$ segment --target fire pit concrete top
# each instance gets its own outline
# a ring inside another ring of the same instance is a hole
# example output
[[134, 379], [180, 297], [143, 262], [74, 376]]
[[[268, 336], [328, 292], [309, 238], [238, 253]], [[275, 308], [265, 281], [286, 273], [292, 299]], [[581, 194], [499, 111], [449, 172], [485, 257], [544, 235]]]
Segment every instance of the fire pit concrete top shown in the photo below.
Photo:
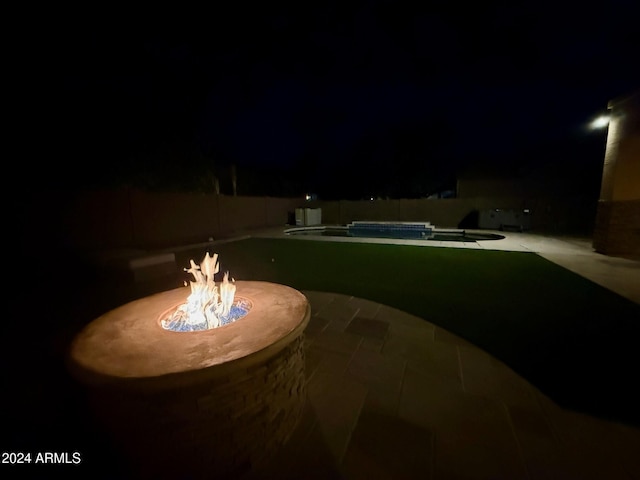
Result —
[[163, 378], [163, 384], [173, 376], [182, 382], [196, 380], [198, 376], [227, 375], [237, 370], [239, 366], [246, 367], [259, 363], [302, 333], [310, 318], [310, 307], [306, 298], [301, 292], [285, 285], [255, 281], [238, 281], [236, 295], [250, 300], [253, 306], [246, 316], [233, 323], [215, 329], [193, 332], [175, 332], [163, 329], [159, 322], [186, 300], [190, 292], [189, 287], [182, 287], [133, 301], [108, 312], [87, 325], [75, 338], [70, 348], [70, 360], [75, 371], [92, 384]]

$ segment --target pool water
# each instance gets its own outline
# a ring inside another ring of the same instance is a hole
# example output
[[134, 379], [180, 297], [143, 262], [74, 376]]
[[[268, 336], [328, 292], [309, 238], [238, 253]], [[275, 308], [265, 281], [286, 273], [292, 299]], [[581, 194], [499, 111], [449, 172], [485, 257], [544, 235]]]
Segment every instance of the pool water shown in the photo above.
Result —
[[438, 231], [433, 232], [430, 236], [424, 236], [420, 232], [396, 230], [392, 231], [380, 231], [372, 230], [365, 233], [361, 232], [353, 232], [346, 228], [333, 228], [329, 227], [319, 228], [315, 227], [310, 229], [298, 228], [285, 231], [286, 235], [301, 236], [326, 236], [341, 237], [364, 238], [382, 238], [433, 241], [470, 242], [490, 240], [498, 240], [506, 237], [498, 234], [470, 232], [464, 230]]

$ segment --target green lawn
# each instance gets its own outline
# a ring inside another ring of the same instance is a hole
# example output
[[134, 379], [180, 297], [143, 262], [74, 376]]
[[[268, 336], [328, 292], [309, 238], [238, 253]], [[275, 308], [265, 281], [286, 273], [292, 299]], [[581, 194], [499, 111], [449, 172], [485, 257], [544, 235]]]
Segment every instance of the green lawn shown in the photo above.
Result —
[[[562, 405], [615, 420], [639, 424], [635, 404], [640, 404], [632, 380], [637, 374], [638, 361], [634, 350], [640, 333], [640, 306], [532, 253], [314, 241], [304, 240], [248, 239], [219, 245], [212, 251], [220, 255], [221, 272], [228, 270], [236, 280], [261, 280], [285, 284], [300, 290], [314, 290], [340, 293], [365, 298], [412, 313], [468, 340], [500, 359]], [[203, 250], [183, 252], [177, 255], [178, 266], [187, 266], [190, 258], [199, 263], [204, 255]]]

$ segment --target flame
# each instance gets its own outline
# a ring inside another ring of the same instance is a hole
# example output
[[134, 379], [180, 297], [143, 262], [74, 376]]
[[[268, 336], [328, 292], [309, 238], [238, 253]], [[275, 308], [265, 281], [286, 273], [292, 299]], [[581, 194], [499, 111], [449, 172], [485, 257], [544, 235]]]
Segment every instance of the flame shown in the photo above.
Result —
[[236, 288], [234, 278], [229, 282], [229, 272], [225, 272], [219, 291], [213, 276], [219, 272], [218, 254], [211, 255], [207, 252], [201, 264], [197, 265], [194, 261], [190, 259], [190, 268], [183, 269], [194, 276], [194, 281], [190, 282], [191, 292], [185, 303], [177, 307], [176, 311], [167, 319], [161, 321], [163, 328], [167, 328], [172, 323], [177, 322], [192, 325], [198, 325], [205, 324], [207, 329], [216, 328], [222, 325], [222, 317], [229, 315], [230, 309], [233, 304]]

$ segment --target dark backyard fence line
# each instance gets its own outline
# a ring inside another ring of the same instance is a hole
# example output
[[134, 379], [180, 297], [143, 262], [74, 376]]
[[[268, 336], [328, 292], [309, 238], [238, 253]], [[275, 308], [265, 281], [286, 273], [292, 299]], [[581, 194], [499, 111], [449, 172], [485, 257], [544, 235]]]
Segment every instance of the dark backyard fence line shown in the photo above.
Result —
[[486, 197], [435, 199], [409, 199], [346, 201], [305, 201], [299, 198], [258, 197], [179, 193], [153, 193], [134, 190], [70, 192], [49, 192], [29, 195], [23, 202], [23, 209], [20, 220], [24, 228], [25, 242], [31, 244], [54, 246], [73, 250], [94, 251], [125, 249], [160, 249], [226, 238], [260, 229], [291, 224], [295, 208], [321, 208], [322, 224], [346, 224], [355, 220], [394, 221], [428, 221], [439, 227], [466, 228], [478, 228], [478, 215], [479, 211], [495, 209], [529, 211], [531, 230], [542, 232], [569, 232], [590, 233], [595, 215], [595, 202], [587, 204], [582, 199], [510, 198], [490, 198]]

